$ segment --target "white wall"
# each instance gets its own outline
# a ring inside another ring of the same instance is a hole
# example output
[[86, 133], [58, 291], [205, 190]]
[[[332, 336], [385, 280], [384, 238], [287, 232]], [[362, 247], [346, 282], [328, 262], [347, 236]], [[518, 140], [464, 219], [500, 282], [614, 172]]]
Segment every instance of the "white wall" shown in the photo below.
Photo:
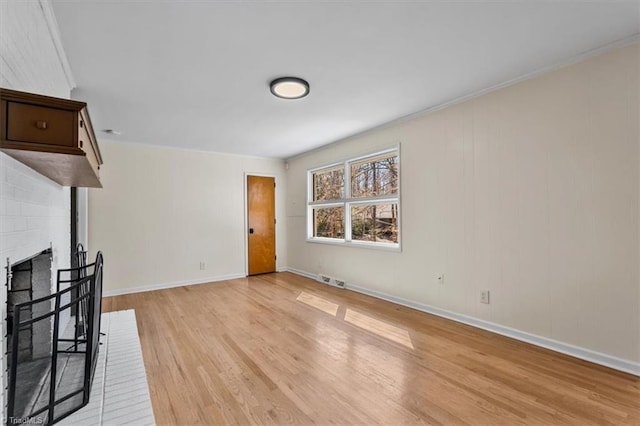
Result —
[[[0, 152], [0, 258], [2, 262], [2, 272], [0, 279], [0, 316], [2, 324], [2, 336], [6, 336], [6, 273], [5, 268], [7, 257], [13, 263], [47, 248], [53, 243], [54, 249], [53, 269], [68, 268], [70, 257], [70, 205], [69, 188], [62, 187]], [[57, 29], [48, 1], [0, 1], [0, 87], [32, 92], [60, 97], [69, 98], [71, 89], [72, 79], [68, 71], [64, 54], [57, 46]], [[4, 424], [5, 389], [4, 374], [0, 374], [0, 400], [4, 402], [0, 415], [0, 423]], [[2, 372], [6, 371], [6, 340], [2, 338], [2, 349], [0, 353]]]
[[[640, 334], [638, 258], [639, 233], [639, 47], [636, 43], [436, 112], [382, 128], [289, 160], [287, 204], [288, 267], [313, 274], [321, 272], [341, 278], [365, 289], [467, 316], [608, 355], [611, 360], [640, 370]], [[402, 253], [305, 242], [306, 170], [401, 142]], [[491, 305], [480, 304], [480, 291], [491, 290]], [[435, 277], [444, 272], [445, 284], [438, 284]]]
[[[89, 243], [92, 257], [97, 249], [103, 252], [105, 260], [104, 290], [106, 295], [177, 285], [212, 281], [245, 275], [245, 261], [244, 173], [271, 174], [276, 175], [276, 217], [279, 224], [285, 224], [284, 206], [285, 182], [283, 161], [150, 146], [138, 144], [99, 141], [105, 164], [101, 169], [101, 178], [104, 189], [89, 189]], [[286, 236], [284, 226], [277, 226], [277, 266], [286, 265]], [[205, 270], [199, 269], [200, 261], [205, 261]]]

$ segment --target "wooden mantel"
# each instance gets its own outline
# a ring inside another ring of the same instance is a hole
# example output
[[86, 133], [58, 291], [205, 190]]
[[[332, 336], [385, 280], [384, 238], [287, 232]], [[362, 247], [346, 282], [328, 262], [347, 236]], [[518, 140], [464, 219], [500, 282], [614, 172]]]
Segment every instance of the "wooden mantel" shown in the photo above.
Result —
[[86, 103], [72, 100], [51, 97], [0, 88], [0, 150], [61, 185], [77, 187], [102, 187], [99, 177], [100, 167], [103, 162], [90, 119]]

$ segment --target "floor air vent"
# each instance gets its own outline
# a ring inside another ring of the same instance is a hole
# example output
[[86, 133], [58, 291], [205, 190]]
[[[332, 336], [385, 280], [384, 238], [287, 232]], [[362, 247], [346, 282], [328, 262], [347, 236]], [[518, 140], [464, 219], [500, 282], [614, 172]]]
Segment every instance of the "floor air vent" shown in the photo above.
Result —
[[327, 276], [320, 274], [318, 276], [318, 280], [321, 282], [328, 284], [331, 284], [331, 278]]
[[330, 285], [341, 288], [345, 288], [346, 284], [345, 281], [333, 278], [322, 274], [318, 274], [317, 279], [317, 281]]

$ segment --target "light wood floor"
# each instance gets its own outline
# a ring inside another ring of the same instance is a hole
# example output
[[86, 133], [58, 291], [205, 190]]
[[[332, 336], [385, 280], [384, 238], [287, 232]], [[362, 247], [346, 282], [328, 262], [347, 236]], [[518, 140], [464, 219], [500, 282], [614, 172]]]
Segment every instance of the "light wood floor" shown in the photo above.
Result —
[[289, 273], [278, 273], [222, 282], [107, 298], [103, 301], [105, 311], [135, 309], [157, 424], [386, 424], [577, 424], [640, 424], [640, 379], [474, 328], [348, 291], [332, 288]]

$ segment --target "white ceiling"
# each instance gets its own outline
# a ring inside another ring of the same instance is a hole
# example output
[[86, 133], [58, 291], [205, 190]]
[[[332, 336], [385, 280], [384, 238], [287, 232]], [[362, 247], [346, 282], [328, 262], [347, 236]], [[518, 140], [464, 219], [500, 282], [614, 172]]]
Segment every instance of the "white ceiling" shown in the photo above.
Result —
[[[77, 85], [72, 97], [88, 102], [96, 130], [110, 128], [123, 132], [119, 140], [202, 150], [284, 158], [324, 145], [395, 119], [489, 87], [563, 61], [571, 57], [633, 35], [639, 32], [639, 3], [614, 1], [591, 2], [563, 1], [370, 2], [302, 1], [84, 1], [52, 0], [62, 39]], [[311, 91], [309, 97], [296, 101], [277, 99], [269, 93], [268, 81], [288, 74], [309, 80]]]

